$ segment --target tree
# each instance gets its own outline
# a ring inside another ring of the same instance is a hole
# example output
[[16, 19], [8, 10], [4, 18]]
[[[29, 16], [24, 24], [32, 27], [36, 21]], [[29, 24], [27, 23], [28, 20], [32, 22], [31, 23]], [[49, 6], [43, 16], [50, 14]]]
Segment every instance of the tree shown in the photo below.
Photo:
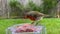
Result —
[[40, 13], [42, 9], [41, 6], [36, 5], [33, 1], [29, 1], [28, 5], [27, 3], [27, 8], [28, 8], [32, 11], [40, 11]]
[[42, 0], [44, 1], [43, 4], [43, 13], [48, 14], [50, 15], [52, 11], [57, 5], [57, 0]]
[[22, 16], [22, 11], [24, 10], [24, 6], [19, 2], [16, 0], [10, 0], [10, 3], [9, 4], [11, 8], [11, 16]]

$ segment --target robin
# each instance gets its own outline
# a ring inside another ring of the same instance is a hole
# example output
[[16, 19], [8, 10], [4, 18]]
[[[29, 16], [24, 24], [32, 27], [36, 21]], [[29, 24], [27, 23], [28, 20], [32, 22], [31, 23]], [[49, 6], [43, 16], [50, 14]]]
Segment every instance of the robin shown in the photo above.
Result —
[[34, 24], [35, 22], [36, 21], [41, 20], [44, 16], [44, 14], [37, 11], [30, 11], [26, 13], [25, 18], [28, 18], [32, 21], [34, 21], [30, 24]]

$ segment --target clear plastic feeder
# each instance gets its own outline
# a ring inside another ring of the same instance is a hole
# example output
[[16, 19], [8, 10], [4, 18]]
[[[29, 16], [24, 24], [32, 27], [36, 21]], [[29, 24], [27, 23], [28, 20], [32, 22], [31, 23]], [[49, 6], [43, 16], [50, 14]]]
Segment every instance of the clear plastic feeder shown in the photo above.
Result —
[[14, 25], [12, 26], [7, 28], [6, 30], [6, 34], [48, 34], [46, 32], [46, 28], [43, 26], [35, 26], [40, 29], [36, 31], [38, 32], [25, 32], [17, 33], [15, 32], [16, 26], [21, 26], [23, 24], [16, 24], [18, 25]]

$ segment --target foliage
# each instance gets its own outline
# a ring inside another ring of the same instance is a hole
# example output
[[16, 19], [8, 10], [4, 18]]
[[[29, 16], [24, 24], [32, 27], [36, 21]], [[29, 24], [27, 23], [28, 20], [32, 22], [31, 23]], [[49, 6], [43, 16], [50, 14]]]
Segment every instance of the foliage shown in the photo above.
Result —
[[33, 11], [41, 11], [41, 6], [39, 6], [34, 3], [32, 2], [34, 1], [29, 1], [28, 5], [27, 3], [27, 8], [28, 8]]
[[44, 6], [43, 11], [44, 9], [43, 13], [47, 14], [51, 13], [52, 9], [57, 6], [57, 0], [42, 0], [44, 1], [43, 6]]
[[23, 6], [21, 3], [16, 0], [10, 0], [10, 3], [9, 4], [11, 8], [18, 8], [22, 10]]
[[34, 1], [29, 1], [29, 2], [26, 6], [25, 8], [21, 3], [16, 0], [11, 0], [9, 4], [12, 9], [10, 10], [12, 10], [12, 14], [10, 15], [14, 14], [12, 15], [19, 15], [17, 16], [21, 15], [21, 12], [24, 11], [31, 11], [31, 10], [35, 11], [39, 11], [45, 14], [48, 14], [51, 15], [49, 14], [53, 15], [51, 13], [54, 8], [55, 8], [57, 4], [57, 0], [43, 0], [43, 4], [39, 6], [34, 3], [32, 2]]
[[10, 3], [9, 4], [11, 8], [11, 15], [13, 16], [17, 16], [21, 15], [22, 10], [23, 12], [24, 7], [21, 3], [16, 0], [10, 0]]
[[10, 6], [13, 7], [17, 7], [18, 3], [19, 5], [20, 3], [16, 1], [18, 0], [11, 0], [10, 2]]

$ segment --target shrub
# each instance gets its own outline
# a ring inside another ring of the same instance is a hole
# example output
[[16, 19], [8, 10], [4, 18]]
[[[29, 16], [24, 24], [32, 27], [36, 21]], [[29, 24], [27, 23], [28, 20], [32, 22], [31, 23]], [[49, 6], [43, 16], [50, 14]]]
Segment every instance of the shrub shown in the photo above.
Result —
[[9, 4], [11, 8], [11, 14], [9, 15], [14, 16], [22, 16], [22, 11], [24, 10], [24, 6], [19, 2], [16, 0], [10, 0]]

